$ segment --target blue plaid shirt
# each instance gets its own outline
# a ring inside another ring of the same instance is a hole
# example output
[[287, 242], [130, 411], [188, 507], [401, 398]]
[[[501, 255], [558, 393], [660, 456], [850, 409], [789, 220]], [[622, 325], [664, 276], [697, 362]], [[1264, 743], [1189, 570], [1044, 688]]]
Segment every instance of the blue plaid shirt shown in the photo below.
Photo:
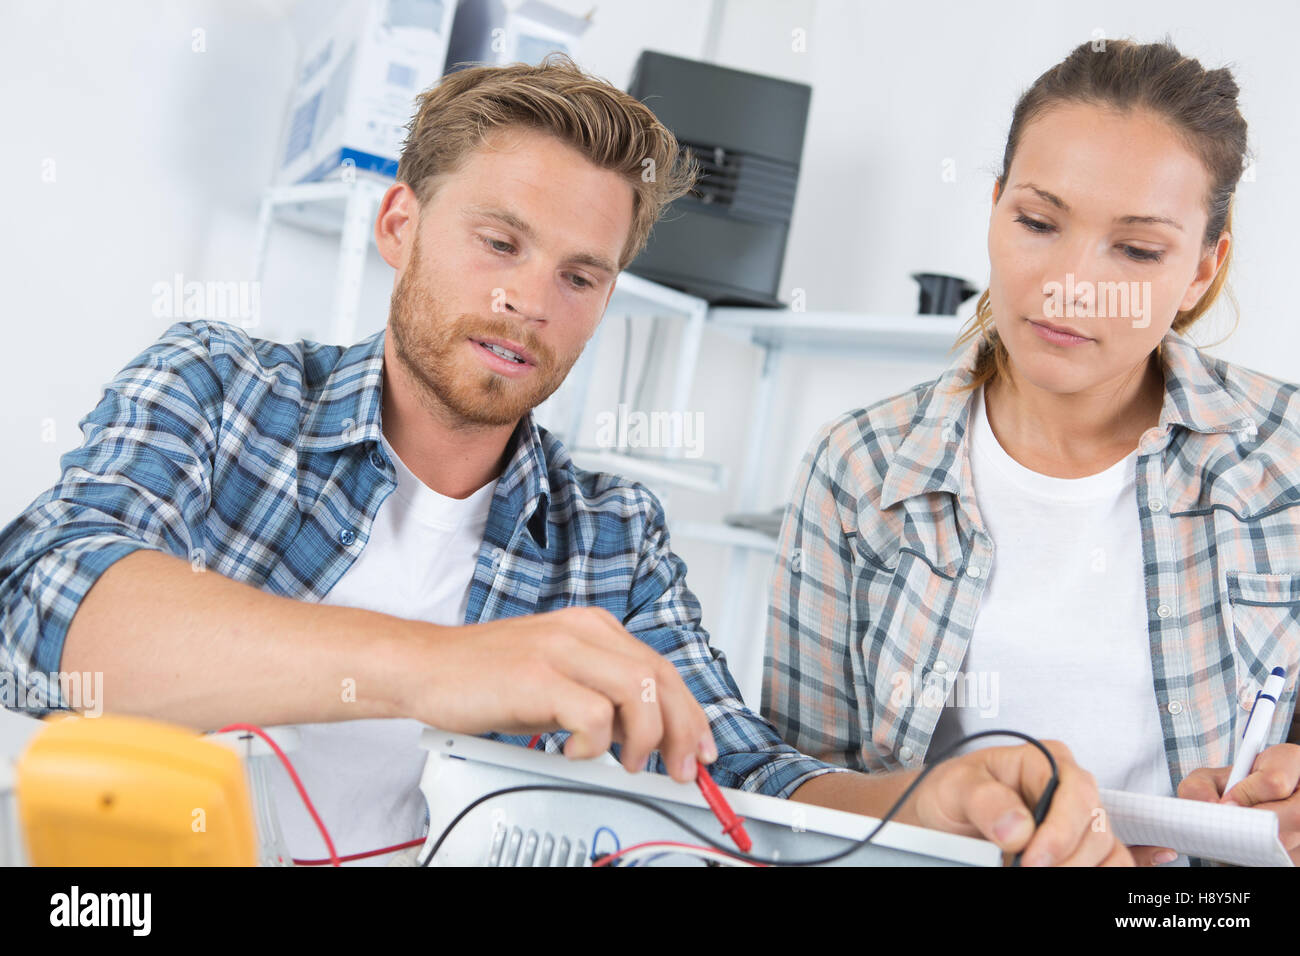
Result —
[[[313, 602], [324, 597], [364, 549], [377, 511], [397, 482], [380, 443], [383, 330], [349, 348], [309, 342], [282, 344], [252, 338], [235, 326], [201, 320], [176, 323], [110, 381], [98, 406], [80, 422], [85, 443], [61, 458], [62, 477], [0, 533], [0, 672], [52, 705], [26, 709], [38, 715], [65, 708], [57, 679], [65, 636], [80, 602], [106, 567], [139, 548], [157, 549], [281, 596]], [[512, 458], [498, 482], [472, 580], [466, 624], [584, 605], [605, 607], [632, 633], [673, 663], [709, 718], [720, 756], [711, 772], [721, 785], [785, 797], [814, 776], [842, 769], [802, 755], [781, 741], [771, 724], [745, 707], [721, 652], [710, 646], [697, 599], [685, 584], [685, 564], [671, 552], [662, 506], [645, 486], [616, 476], [578, 470], [561, 444], [528, 415], [514, 433]], [[546, 749], [558, 753], [567, 734], [546, 734]], [[666, 772], [657, 750], [650, 769]]]

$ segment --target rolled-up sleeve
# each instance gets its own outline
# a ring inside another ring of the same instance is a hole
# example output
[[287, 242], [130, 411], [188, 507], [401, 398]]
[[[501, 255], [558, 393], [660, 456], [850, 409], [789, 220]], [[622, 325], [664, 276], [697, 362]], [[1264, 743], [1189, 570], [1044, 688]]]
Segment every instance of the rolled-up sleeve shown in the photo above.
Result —
[[109, 381], [97, 406], [79, 422], [83, 444], [60, 458], [61, 478], [0, 532], [0, 671], [29, 698], [49, 705], [20, 708], [38, 716], [66, 706], [53, 673], [59, 671], [65, 637], [81, 602], [102, 573], [120, 558], [144, 547], [191, 559], [202, 553], [204, 520], [210, 500], [212, 466], [222, 403], [221, 381], [211, 356], [211, 324], [178, 322]]
[[[746, 706], [726, 664], [725, 655], [709, 643], [709, 634], [700, 626], [701, 606], [685, 582], [686, 566], [671, 550], [662, 506], [651, 492], [641, 487], [646, 497], [647, 524], [623, 626], [672, 662], [709, 719], [719, 757], [710, 767], [711, 776], [722, 786], [786, 798], [811, 778], [844, 769], [807, 756], [785, 743], [771, 724]], [[661, 773], [667, 772], [657, 750], [652, 756], [651, 769]]]

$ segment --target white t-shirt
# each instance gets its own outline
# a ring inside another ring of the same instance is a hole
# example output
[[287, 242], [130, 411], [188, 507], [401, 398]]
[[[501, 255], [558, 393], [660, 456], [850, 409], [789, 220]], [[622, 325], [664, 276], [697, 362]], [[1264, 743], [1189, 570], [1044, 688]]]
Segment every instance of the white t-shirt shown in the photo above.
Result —
[[[1045, 476], [1023, 466], [1004, 451], [989, 425], [981, 388], [974, 397], [969, 434], [971, 469], [978, 507], [994, 543], [994, 558], [963, 664], [936, 727], [928, 752], [932, 756], [967, 734], [988, 729], [1013, 729], [1040, 738], [1066, 742], [1079, 765], [1094, 774], [1099, 787], [1161, 795], [1172, 793], [1153, 683], [1138, 509], [1136, 505], [1136, 451], [1100, 473], [1074, 480]], [[965, 747], [1016, 745], [1017, 739], [990, 737]]]
[[[463, 500], [446, 497], [427, 487], [406, 467], [385, 439], [383, 447], [395, 467], [397, 486], [379, 507], [368, 541], [360, 555], [320, 603], [353, 607], [449, 626], [464, 624], [470, 585], [497, 482], [493, 480]], [[424, 835], [426, 800], [418, 788], [427, 753], [418, 743], [423, 724], [413, 719], [368, 719], [296, 725], [300, 736], [299, 748], [288, 755], [341, 856], [406, 842]], [[319, 831], [283, 767], [276, 761], [270, 775], [273, 796], [288, 849], [294, 858], [324, 858], [329, 855]], [[394, 856], [388, 853], [343, 865], [387, 866]]]

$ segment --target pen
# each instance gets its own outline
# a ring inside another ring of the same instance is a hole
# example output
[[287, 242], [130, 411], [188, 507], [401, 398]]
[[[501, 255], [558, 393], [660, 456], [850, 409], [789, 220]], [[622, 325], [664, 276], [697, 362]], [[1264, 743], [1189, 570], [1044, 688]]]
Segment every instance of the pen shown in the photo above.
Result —
[[706, 802], [723, 827], [723, 833], [729, 836], [743, 853], [751, 850], [752, 842], [743, 825], [743, 818], [736, 815], [727, 802], [721, 791], [711, 777], [705, 764], [698, 761], [696, 781]]
[[1274, 667], [1265, 682], [1263, 688], [1257, 695], [1237, 749], [1231, 772], [1223, 792], [1225, 796], [1250, 773], [1266, 739], [1279, 696], [1285, 686], [1286, 676], [1283, 667]]

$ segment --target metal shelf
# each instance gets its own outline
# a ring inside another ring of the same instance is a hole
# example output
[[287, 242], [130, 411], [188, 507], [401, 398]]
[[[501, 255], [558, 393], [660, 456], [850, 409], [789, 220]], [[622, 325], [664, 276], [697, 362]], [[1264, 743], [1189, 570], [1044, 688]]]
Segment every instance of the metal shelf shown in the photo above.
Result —
[[279, 221], [321, 234], [340, 236], [330, 332], [334, 343], [348, 345], [355, 341], [361, 290], [366, 258], [372, 240], [375, 212], [389, 184], [365, 176], [350, 182], [325, 182], [269, 187], [263, 191], [256, 236], [253, 269], [254, 280], [260, 280], [264, 272], [272, 223]]
[[778, 540], [761, 532], [716, 522], [678, 521], [673, 523], [670, 531], [673, 535], [705, 541], [747, 551], [760, 551], [775, 554]]
[[[905, 316], [823, 311], [813, 312], [727, 307], [711, 308], [707, 325], [762, 350], [761, 371], [753, 387], [744, 461], [732, 510], [743, 513], [758, 511], [758, 479], [765, 457], [765, 447], [781, 359], [785, 353], [809, 353], [838, 355], [849, 352], [943, 362], [951, 350], [965, 320], [956, 316], [911, 315]], [[723, 524], [685, 524], [684, 534], [731, 547], [722, 605], [714, 632], [731, 647], [734, 643], [734, 631], [739, 625], [741, 608], [753, 598], [746, 593], [750, 559], [755, 551], [775, 556], [777, 541], [759, 532]]]
[[726, 489], [728, 475], [726, 467], [719, 463], [662, 456], [633, 455], [613, 449], [580, 447], [568, 449], [575, 462], [589, 470], [603, 470], [645, 480], [651, 485], [660, 482], [717, 495]]
[[800, 351], [886, 350], [907, 352], [944, 353], [950, 350], [964, 321], [955, 316], [914, 315], [908, 316], [879, 315], [850, 312], [801, 312], [724, 307], [712, 309], [709, 314], [709, 325], [747, 340], [761, 347]]
[[[312, 232], [324, 235], [339, 236], [343, 231], [346, 218], [347, 203], [360, 193], [376, 207], [393, 181], [360, 176], [353, 182], [322, 182], [270, 187], [263, 192], [263, 201], [270, 209], [275, 220]], [[367, 232], [367, 237], [373, 241], [373, 230]]]

